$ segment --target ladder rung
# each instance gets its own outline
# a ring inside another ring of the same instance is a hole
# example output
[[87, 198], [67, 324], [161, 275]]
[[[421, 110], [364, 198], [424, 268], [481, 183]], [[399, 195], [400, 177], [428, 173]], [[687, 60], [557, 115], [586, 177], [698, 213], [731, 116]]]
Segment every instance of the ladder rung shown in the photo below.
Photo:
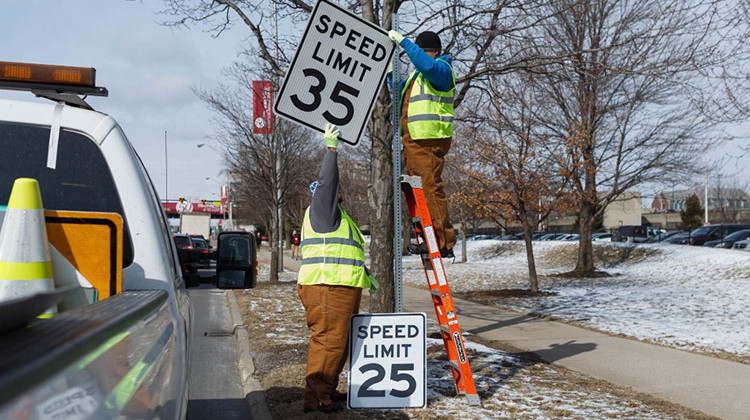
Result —
[[433, 290], [435, 289], [431, 290], [431, 294], [435, 296], [440, 296], [440, 291], [438, 290]]
[[450, 338], [450, 330], [448, 326], [444, 325], [440, 325], [440, 328], [444, 333], [449, 335]]
[[452, 368], [453, 368], [458, 372], [460, 372], [460, 366], [458, 362], [453, 360], [449, 360], [451, 361], [449, 362]]

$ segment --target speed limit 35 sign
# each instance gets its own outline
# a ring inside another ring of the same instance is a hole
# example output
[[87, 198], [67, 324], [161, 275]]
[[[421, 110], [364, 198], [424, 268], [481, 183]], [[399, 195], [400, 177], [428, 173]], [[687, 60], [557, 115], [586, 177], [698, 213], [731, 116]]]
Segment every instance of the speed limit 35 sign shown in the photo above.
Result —
[[327, 122], [338, 126], [340, 133], [339, 140], [356, 146], [365, 128], [381, 86], [386, 77], [386, 71], [396, 46], [389, 40], [385, 30], [353, 14], [326, 0], [319, 0], [314, 8], [307, 26], [279, 91], [274, 109], [277, 114], [322, 133]]
[[395, 313], [393, 314], [357, 314], [352, 316], [350, 334], [350, 359], [348, 401], [349, 408], [389, 408], [426, 407], [426, 352], [425, 339], [426, 317], [424, 313]]

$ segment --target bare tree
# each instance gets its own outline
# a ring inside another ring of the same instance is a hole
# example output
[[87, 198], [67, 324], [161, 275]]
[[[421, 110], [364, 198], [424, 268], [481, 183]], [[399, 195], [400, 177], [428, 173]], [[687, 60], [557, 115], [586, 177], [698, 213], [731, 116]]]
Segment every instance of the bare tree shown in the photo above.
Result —
[[[284, 238], [284, 232], [277, 232], [279, 208], [284, 206], [293, 198], [299, 202], [308, 186], [299, 184], [298, 179], [316, 179], [315, 166], [309, 164], [316, 143], [310, 137], [310, 132], [286, 121], [277, 121], [273, 135], [254, 134], [252, 109], [246, 104], [251, 103], [254, 94], [252, 84], [253, 74], [241, 65], [236, 65], [226, 72], [233, 84], [229, 85], [221, 85], [213, 91], [196, 90], [197, 95], [217, 114], [213, 120], [217, 129], [216, 138], [227, 150], [226, 156], [229, 169], [239, 180], [235, 193], [248, 205], [262, 210], [262, 216], [256, 215], [264, 220], [265, 226], [270, 227], [270, 237]], [[277, 247], [272, 247], [271, 281], [277, 281], [280, 268], [277, 264]], [[277, 168], [276, 162], [281, 163]]]
[[730, 96], [731, 91], [712, 88], [711, 82], [721, 81], [729, 87], [728, 69], [738, 69], [735, 53], [747, 58], [747, 46], [738, 36], [746, 23], [731, 19], [726, 13], [734, 9], [732, 2], [701, 0], [560, 0], [551, 2], [539, 9], [540, 17], [553, 16], [530, 29], [521, 41], [533, 49], [535, 55], [565, 58], [534, 68], [529, 80], [544, 97], [539, 99], [544, 106], [532, 116], [544, 126], [549, 137], [549, 150], [559, 156], [558, 163], [564, 167], [563, 175], [570, 178], [577, 199], [580, 218], [580, 247], [575, 272], [585, 275], [595, 271], [591, 241], [592, 226], [596, 216], [612, 201], [624, 192], [646, 182], [669, 180], [698, 170], [695, 158], [702, 149], [702, 141], [722, 136], [719, 124], [743, 118], [745, 110]]
[[500, 82], [490, 79], [491, 100], [489, 110], [482, 110], [483, 118], [476, 118], [475, 132], [471, 149], [474, 153], [474, 163], [463, 168], [464, 174], [476, 184], [485, 187], [480, 202], [490, 214], [499, 215], [505, 221], [518, 221], [523, 229], [527, 258], [530, 290], [535, 293], [539, 291], [532, 241], [532, 235], [541, 219], [545, 219], [553, 208], [559, 211], [565, 209], [565, 202], [569, 201], [566, 178], [561, 177], [557, 160], [544, 150], [546, 136], [532, 117], [541, 106], [529, 84], [520, 77], [506, 79]]

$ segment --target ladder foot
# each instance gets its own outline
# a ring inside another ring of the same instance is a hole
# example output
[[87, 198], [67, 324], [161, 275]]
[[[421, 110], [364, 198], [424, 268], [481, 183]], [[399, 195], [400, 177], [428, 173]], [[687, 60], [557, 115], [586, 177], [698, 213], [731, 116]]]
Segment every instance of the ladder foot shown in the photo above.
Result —
[[477, 405], [477, 406], [481, 405], [480, 399], [478, 395], [476, 394], [465, 394], [467, 401], [470, 405]]

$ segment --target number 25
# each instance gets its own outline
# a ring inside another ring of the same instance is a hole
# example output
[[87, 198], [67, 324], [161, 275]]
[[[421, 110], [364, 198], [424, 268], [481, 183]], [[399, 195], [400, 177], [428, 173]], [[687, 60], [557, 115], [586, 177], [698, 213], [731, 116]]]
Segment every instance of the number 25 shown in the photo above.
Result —
[[[398, 382], [405, 381], [409, 384], [406, 390], [391, 390], [390, 394], [396, 397], [403, 398], [412, 395], [416, 389], [416, 381], [411, 375], [399, 372], [402, 371], [409, 371], [414, 370], [414, 364], [393, 364], [391, 367], [391, 381]], [[381, 397], [385, 396], [385, 391], [369, 390], [371, 386], [383, 380], [385, 376], [385, 369], [380, 365], [373, 363], [362, 365], [359, 370], [363, 373], [370, 371], [375, 371], [376, 375], [368, 380], [364, 381], [357, 394], [358, 397]]]
[[[356, 98], [361, 91], [339, 81], [334, 87], [329, 98], [334, 102], [343, 105], [346, 109], [346, 114], [342, 117], [337, 117], [328, 111], [323, 112], [323, 117], [330, 123], [340, 126], [348, 124], [352, 120], [354, 113], [354, 107], [351, 101], [346, 97], [341, 94], [343, 93], [348, 94]], [[306, 112], [311, 112], [316, 110], [321, 104], [321, 94], [326, 86], [326, 81], [325, 77], [320, 71], [311, 68], [307, 68], [303, 70], [304, 77], [312, 77], [317, 79], [317, 84], [312, 84], [308, 91], [313, 97], [311, 103], [306, 103], [299, 99], [297, 94], [292, 95], [290, 98], [295, 107]]]

